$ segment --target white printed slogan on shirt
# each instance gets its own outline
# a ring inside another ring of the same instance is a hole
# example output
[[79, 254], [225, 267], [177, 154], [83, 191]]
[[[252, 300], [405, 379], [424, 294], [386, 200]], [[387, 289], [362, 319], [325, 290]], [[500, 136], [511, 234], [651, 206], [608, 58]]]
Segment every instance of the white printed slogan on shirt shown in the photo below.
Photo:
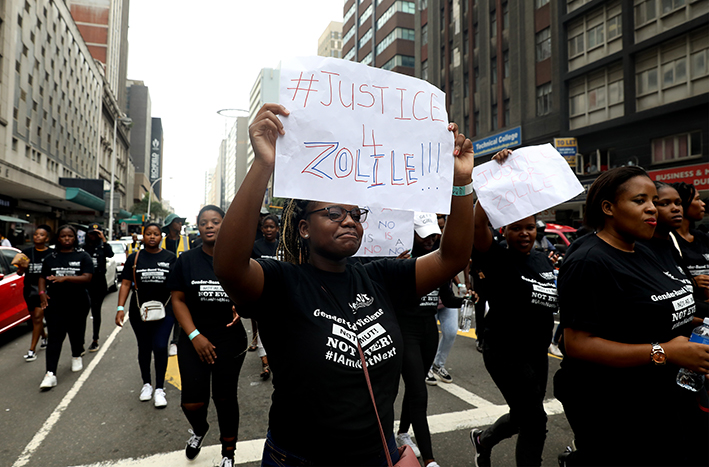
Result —
[[531, 304], [538, 305], [556, 309], [557, 307], [557, 290], [553, 283], [545, 282], [541, 282], [537, 279], [521, 276], [522, 280], [529, 282], [532, 284]]
[[170, 270], [154, 268], [137, 269], [136, 274], [140, 275], [142, 283], [164, 283]]
[[210, 280], [194, 280], [190, 283], [193, 285], [198, 285], [199, 287], [198, 298], [203, 302], [229, 302], [230, 300], [227, 294], [224, 292], [222, 287], [218, 281]]

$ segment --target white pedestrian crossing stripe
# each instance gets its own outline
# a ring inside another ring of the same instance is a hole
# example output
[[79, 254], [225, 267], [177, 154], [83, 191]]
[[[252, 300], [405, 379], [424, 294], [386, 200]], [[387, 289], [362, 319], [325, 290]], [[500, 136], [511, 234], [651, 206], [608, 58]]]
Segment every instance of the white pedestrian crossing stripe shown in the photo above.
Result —
[[[454, 384], [440, 384], [436, 386], [446, 391], [474, 407], [468, 410], [434, 415], [428, 415], [428, 421], [431, 434], [437, 434], [469, 429], [489, 425], [509, 410], [507, 405], [496, 405]], [[183, 450], [153, 455], [135, 459], [132, 458], [114, 461], [107, 461], [75, 467], [156, 467], [168, 465], [174, 466], [211, 467], [218, 464], [221, 459], [221, 445], [215, 445], [202, 448], [200, 455], [193, 461], [187, 461]], [[241, 441], [237, 443], [235, 455], [235, 465], [261, 461], [265, 438], [255, 440]], [[563, 407], [557, 399], [549, 399], [544, 402], [545, 411], [549, 416], [563, 413]], [[395, 424], [395, 432], [398, 427], [398, 420]]]

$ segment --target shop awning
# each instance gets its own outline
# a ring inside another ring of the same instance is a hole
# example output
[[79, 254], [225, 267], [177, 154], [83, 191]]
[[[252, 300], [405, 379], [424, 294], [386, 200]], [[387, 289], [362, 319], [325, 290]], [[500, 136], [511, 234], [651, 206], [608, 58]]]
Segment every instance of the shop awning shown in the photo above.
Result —
[[77, 204], [97, 211], [104, 211], [106, 208], [106, 204], [104, 200], [80, 188], [74, 187], [67, 187], [65, 199]]
[[142, 215], [138, 214], [126, 219], [123, 219], [119, 222], [127, 224], [128, 225], [142, 225], [143, 221], [142, 219]]
[[1, 215], [0, 216], [0, 221], [9, 222], [13, 222], [23, 224], [28, 224], [29, 222], [25, 220], [9, 216]]
[[131, 217], [132, 215], [132, 213], [123, 209], [121, 209], [116, 215], [118, 219], [126, 219]]

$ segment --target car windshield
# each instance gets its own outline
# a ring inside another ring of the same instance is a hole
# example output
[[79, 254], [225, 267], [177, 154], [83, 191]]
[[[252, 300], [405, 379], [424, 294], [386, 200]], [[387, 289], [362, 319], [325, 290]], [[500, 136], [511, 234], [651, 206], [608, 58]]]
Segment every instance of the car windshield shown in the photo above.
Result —
[[578, 236], [577, 232], [573, 231], [569, 231], [567, 232], [563, 232], [563, 235], [567, 238], [570, 243], [573, 243], [578, 237]]
[[122, 243], [110, 243], [112, 249], [115, 255], [116, 254], [120, 254], [125, 253], [125, 245]]

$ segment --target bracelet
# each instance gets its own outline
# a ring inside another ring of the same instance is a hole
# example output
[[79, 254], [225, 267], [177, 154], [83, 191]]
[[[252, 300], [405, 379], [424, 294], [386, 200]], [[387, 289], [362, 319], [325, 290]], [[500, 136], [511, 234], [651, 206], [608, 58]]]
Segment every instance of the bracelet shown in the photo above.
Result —
[[453, 196], [465, 196], [469, 195], [473, 193], [473, 182], [471, 181], [470, 183], [464, 186], [453, 186], [452, 193]]
[[46, 294], [46, 291], [42, 290], [44, 291], [40, 291], [38, 292], [40, 296], [41, 295]]
[[125, 307], [124, 309], [124, 306], [117, 306], [117, 311], [124, 311]]
[[188, 336], [191, 342], [196, 336], [200, 335], [200, 333], [196, 328], [195, 330], [191, 332]]

